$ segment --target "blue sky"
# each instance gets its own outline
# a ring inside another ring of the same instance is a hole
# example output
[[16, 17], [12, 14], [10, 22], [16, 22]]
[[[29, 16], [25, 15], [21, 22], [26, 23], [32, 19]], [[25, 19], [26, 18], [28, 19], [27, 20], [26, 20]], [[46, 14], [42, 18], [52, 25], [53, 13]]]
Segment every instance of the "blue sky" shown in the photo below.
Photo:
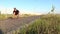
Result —
[[56, 13], [60, 13], [59, 10], [60, 12], [60, 3], [59, 5], [60, 1], [60, 0], [0, 0], [0, 6], [7, 8], [12, 8], [16, 7], [18, 9], [26, 11], [24, 12], [28, 12], [41, 13], [48, 13], [51, 9], [53, 4], [55, 7], [55, 9]]

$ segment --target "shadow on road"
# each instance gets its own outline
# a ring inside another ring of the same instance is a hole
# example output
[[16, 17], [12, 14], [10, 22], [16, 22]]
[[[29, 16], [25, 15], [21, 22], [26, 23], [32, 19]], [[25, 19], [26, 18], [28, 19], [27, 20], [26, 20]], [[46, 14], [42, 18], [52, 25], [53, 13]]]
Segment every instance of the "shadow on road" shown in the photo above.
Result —
[[0, 28], [0, 34], [4, 34], [2, 30]]

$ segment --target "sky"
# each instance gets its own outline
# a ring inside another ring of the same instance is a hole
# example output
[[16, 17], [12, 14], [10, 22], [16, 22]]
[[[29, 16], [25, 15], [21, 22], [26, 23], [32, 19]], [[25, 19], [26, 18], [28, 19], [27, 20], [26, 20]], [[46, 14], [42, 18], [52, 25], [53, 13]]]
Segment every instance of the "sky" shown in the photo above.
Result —
[[17, 8], [20, 12], [21, 13], [34, 13], [43, 14], [48, 13], [52, 8], [52, 4], [55, 8], [55, 12], [58, 13], [60, 13], [60, 9], [59, 11], [60, 7], [60, 3], [59, 5], [60, 1], [60, 0], [0, 0], [0, 11], [3, 13], [11, 13], [12, 15], [13, 9], [13, 8]]

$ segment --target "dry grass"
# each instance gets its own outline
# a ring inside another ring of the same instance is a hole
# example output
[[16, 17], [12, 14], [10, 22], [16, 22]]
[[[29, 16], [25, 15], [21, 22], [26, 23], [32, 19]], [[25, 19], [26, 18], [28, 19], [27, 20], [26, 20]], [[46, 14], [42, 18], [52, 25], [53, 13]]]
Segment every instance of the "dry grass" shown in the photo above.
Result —
[[17, 32], [16, 30], [14, 34], [60, 34], [60, 15], [55, 15], [51, 14], [53, 15], [47, 15], [43, 16], [39, 19], [36, 20], [36, 21], [29, 25], [24, 27], [23, 28], [18, 30]]

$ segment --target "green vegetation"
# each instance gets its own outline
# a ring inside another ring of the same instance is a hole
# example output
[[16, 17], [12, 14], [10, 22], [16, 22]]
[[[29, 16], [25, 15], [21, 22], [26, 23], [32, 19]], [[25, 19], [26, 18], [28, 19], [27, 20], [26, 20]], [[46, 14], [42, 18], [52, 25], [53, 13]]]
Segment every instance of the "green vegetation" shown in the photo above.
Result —
[[[0, 14], [0, 20], [4, 20], [10, 17], [14, 17], [13, 16], [12, 14]], [[20, 17], [28, 17], [32, 15], [27, 14], [22, 14], [24, 15], [20, 15]]]
[[16, 30], [18, 31], [13, 31], [13, 34], [60, 34], [60, 15], [54, 15], [50, 14], [52, 15], [45, 15], [40, 18], [36, 20], [32, 23], [23, 27], [23, 28]]
[[6, 15], [2, 14], [2, 16], [0, 13], [0, 20], [6, 19]]
[[22, 17], [27, 17], [34, 16], [36, 15], [28, 14], [23, 14], [19, 16]]
[[[56, 14], [47, 14], [49, 15], [44, 15], [42, 16], [38, 19], [31, 23], [27, 25], [27, 24], [21, 28], [17, 29], [19, 30], [12, 31], [12, 34], [60, 34], [60, 15], [58, 14], [54, 15]], [[6, 19], [7, 18], [6, 15], [2, 14], [1, 16], [0, 14], [0, 19]], [[13, 15], [7, 15], [9, 17]], [[27, 14], [26, 16], [28, 16]]]
[[48, 12], [48, 14], [52, 14], [50, 13], [54, 14], [55, 10], [55, 6], [52, 5], [52, 7], [51, 11]]
[[[4, 20], [8, 18], [13, 17], [13, 15], [11, 14], [0, 14], [0, 20]], [[28, 17], [33, 16], [35, 15], [27, 14], [18, 15], [21, 17]]]
[[10, 14], [0, 14], [0, 20], [3, 20], [8, 19], [6, 18], [13, 16]]

